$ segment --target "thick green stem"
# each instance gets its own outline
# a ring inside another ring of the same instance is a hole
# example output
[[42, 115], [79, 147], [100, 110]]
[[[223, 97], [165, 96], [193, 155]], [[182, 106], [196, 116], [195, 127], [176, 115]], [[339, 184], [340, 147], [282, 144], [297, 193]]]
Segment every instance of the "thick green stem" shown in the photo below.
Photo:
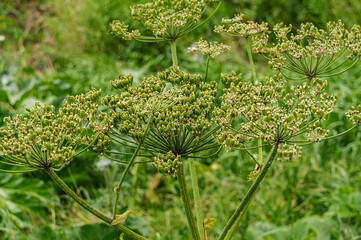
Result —
[[177, 50], [176, 45], [176, 41], [175, 39], [170, 41], [171, 49], [172, 58], [173, 66], [178, 66]]
[[233, 226], [237, 222], [238, 218], [242, 217], [243, 212], [252, 198], [266, 174], [273, 161], [276, 157], [277, 153], [278, 145], [277, 143], [276, 145], [274, 145], [271, 151], [268, 156], [268, 159], [266, 163], [262, 169], [259, 175], [248, 191], [247, 193], [234, 213], [222, 231], [221, 235], [219, 236], [218, 240], [230, 239], [231, 236], [229, 236], [233, 233], [231, 230]]
[[258, 152], [258, 163], [262, 164], [263, 162], [263, 151], [262, 147], [263, 143], [261, 139], [258, 139], [258, 147], [259, 145]]
[[154, 117], [151, 117], [147, 124], [145, 132], [135, 151], [132, 156], [123, 173], [117, 187], [115, 189], [116, 196], [115, 197], [113, 209], [113, 219], [117, 218], [116, 217], [116, 213], [119, 200], [120, 193], [120, 189], [124, 181], [125, 177], [129, 171], [131, 166], [132, 166], [139, 151], [144, 142], [145, 138], [148, 133], [151, 122], [153, 118]]
[[242, 219], [245, 214], [247, 210], [249, 205], [250, 205], [251, 199], [247, 204], [245, 208], [244, 208], [242, 212], [235, 223], [231, 228], [229, 231], [229, 232], [226, 236], [224, 240], [231, 240], [232, 237], [234, 233], [238, 228]]
[[184, 173], [183, 165], [178, 169], [177, 174], [177, 176], [180, 189], [180, 193], [183, 201], [186, 214], [189, 226], [192, 234], [193, 240], [200, 240], [200, 234], [199, 234], [193, 213], [189, 197], [187, 191], [186, 183]]
[[248, 38], [246, 38], [246, 43], [247, 51], [249, 59], [251, 65], [253, 78], [254, 82], [258, 81], [257, 80], [257, 79], [254, 63], [253, 59], [251, 46], [252, 44], [250, 39]]
[[[54, 169], [46, 169], [45, 171], [62, 190], [67, 194], [76, 202], [89, 212], [91, 213], [108, 224], [112, 223], [113, 219], [109, 218], [105, 215], [97, 210], [91, 206], [84, 200], [81, 198], [68, 187], [59, 177], [53, 170]], [[147, 239], [129, 229], [126, 226], [118, 224], [113, 226], [121, 232], [122, 232], [136, 240], [147, 240]]]
[[201, 202], [200, 197], [197, 175], [195, 165], [194, 158], [190, 158], [189, 160], [189, 164], [190, 174], [191, 180], [195, 206], [196, 220], [196, 222], [198, 230], [200, 237], [201, 240], [205, 239], [204, 233], [203, 218]]
[[207, 57], [206, 68], [204, 80], [206, 82], [207, 81], [208, 73], [210, 58], [209, 56]]
[[[246, 38], [246, 46], [249, 59], [250, 64], [251, 66], [254, 83], [255, 82], [257, 81], [257, 79], [254, 62], [253, 59], [252, 50], [251, 46], [252, 46], [251, 40], [250, 38]], [[263, 158], [262, 147], [259, 147], [258, 152], [258, 162], [261, 163], [263, 162]], [[258, 146], [262, 146], [262, 144], [263, 144], [261, 139], [259, 139], [258, 142]], [[258, 123], [260, 124], [260, 120]]]

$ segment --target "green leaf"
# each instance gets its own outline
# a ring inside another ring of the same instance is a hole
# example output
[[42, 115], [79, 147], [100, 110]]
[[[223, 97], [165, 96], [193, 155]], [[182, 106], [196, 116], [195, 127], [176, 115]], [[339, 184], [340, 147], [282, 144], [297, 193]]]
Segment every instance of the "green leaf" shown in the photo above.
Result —
[[0, 89], [0, 101], [5, 103], [9, 103], [9, 96], [7, 91], [3, 89]]
[[284, 227], [279, 227], [272, 224], [267, 223], [263, 222], [259, 222], [249, 227], [246, 234], [246, 238], [244, 239], [255, 240], [296, 240], [291, 238], [290, 237], [290, 232], [288, 228]]
[[0, 231], [0, 236], [6, 239], [20, 239], [19, 236], [23, 231], [25, 229], [34, 229], [35, 227], [34, 223], [41, 225], [42, 224], [47, 224], [49, 221], [48, 215], [51, 210], [50, 209], [53, 204], [57, 205], [58, 203], [55, 192], [52, 186], [48, 186], [41, 180], [28, 177], [27, 179], [21, 175], [15, 174], [6, 174], [0, 173], [0, 226], [5, 228]]
[[107, 224], [101, 223], [96, 223], [94, 224], [88, 224], [80, 226], [70, 227], [66, 229], [56, 228], [58, 229], [53, 229], [49, 227], [45, 227], [35, 228], [33, 233], [26, 239], [30, 240], [47, 239], [58, 240], [69, 239], [73, 240], [102, 239], [107, 239], [111, 240], [116, 239], [122, 239], [119, 237], [120, 233], [116, 229], [110, 228]]
[[116, 215], [116, 219], [112, 221], [111, 225], [113, 226], [118, 224], [122, 224], [127, 218], [131, 213], [134, 217], [137, 214], [139, 214], [139, 212], [132, 210], [127, 210], [126, 212], [120, 215]]
[[294, 223], [291, 228], [291, 239], [307, 239], [322, 240], [326, 240], [331, 239], [331, 236], [332, 230], [336, 228], [337, 226], [336, 222], [331, 218], [329, 217], [314, 216], [310, 216], [302, 219]]
[[214, 218], [208, 218], [204, 219], [204, 223], [203, 221], [204, 227], [205, 229], [209, 229], [210, 230], [214, 228], [212, 227], [214, 227], [216, 223], [216, 219]]

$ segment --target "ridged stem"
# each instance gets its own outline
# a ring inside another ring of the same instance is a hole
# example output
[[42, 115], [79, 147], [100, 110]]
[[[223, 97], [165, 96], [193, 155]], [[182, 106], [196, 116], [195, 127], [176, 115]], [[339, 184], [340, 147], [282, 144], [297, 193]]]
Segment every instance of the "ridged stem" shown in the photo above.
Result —
[[183, 165], [178, 169], [177, 174], [177, 176], [180, 189], [180, 193], [183, 201], [185, 211], [190, 229], [192, 234], [193, 240], [200, 240], [200, 235], [198, 231], [194, 216], [193, 214], [191, 205], [189, 197], [187, 192], [187, 188], [184, 174], [184, 170]]
[[255, 72], [255, 67], [253, 59], [251, 46], [252, 44], [250, 39], [248, 38], [246, 38], [246, 46], [249, 59], [251, 66], [254, 83], [255, 82], [257, 81], [256, 70]]
[[194, 202], [196, 219], [197, 228], [200, 236], [200, 239], [203, 240], [205, 239], [204, 232], [203, 220], [202, 207], [200, 197], [198, 182], [196, 170], [195, 165], [194, 158], [189, 158], [189, 164], [190, 174], [192, 186], [193, 194], [194, 198]]
[[204, 79], [205, 83], [207, 81], [209, 68], [210, 57], [208, 55], [206, 65], [206, 70]]
[[268, 159], [266, 163], [263, 167], [259, 175], [255, 181], [253, 183], [247, 193], [234, 213], [227, 223], [218, 239], [219, 240], [221, 240], [230, 239], [230, 238], [234, 231], [231, 231], [232, 228], [237, 221], [240, 218], [244, 215], [244, 211], [250, 201], [261, 183], [267, 172], [273, 161], [276, 157], [278, 148], [278, 144], [274, 145], [271, 151], [268, 156]]
[[[252, 43], [250, 38], [246, 38], [246, 45], [249, 61], [251, 66], [253, 79], [254, 83], [257, 81], [257, 77], [254, 63], [253, 59], [252, 50]], [[258, 150], [258, 161], [259, 163], [263, 163], [263, 151], [262, 147], [259, 147]], [[262, 146], [262, 144], [263, 144], [261, 139], [258, 139], [258, 146]], [[257, 122], [260, 123], [260, 121]]]
[[251, 199], [247, 204], [245, 208], [242, 211], [240, 215], [235, 223], [231, 228], [226, 236], [224, 240], [231, 240], [232, 237], [235, 231], [236, 231], [240, 224], [242, 219], [246, 212], [251, 202]]
[[170, 42], [171, 48], [172, 60], [173, 66], [178, 66], [177, 50], [176, 45], [176, 40], [171, 40]]

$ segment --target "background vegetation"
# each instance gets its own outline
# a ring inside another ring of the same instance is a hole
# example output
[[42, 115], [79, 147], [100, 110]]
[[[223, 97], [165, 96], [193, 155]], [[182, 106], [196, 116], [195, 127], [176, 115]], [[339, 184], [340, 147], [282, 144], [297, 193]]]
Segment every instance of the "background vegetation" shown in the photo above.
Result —
[[[130, 5], [142, 1], [110, 0], [99, 1], [89, 0], [2, 0], [0, 4], [0, 125], [4, 116], [24, 112], [24, 108], [40, 101], [58, 106], [67, 95], [85, 92], [93, 87], [100, 88], [108, 94], [112, 91], [109, 82], [120, 74], [132, 72], [137, 80], [171, 65], [169, 46], [160, 44], [146, 44], [122, 41], [108, 34], [109, 23], [115, 18], [134, 24], [127, 20]], [[304, 148], [303, 158], [291, 163], [277, 162], [269, 173], [251, 205], [245, 221], [235, 239], [259, 240], [284, 239], [315, 239], [319, 240], [336, 239], [361, 239], [361, 132], [353, 131], [347, 135]], [[86, 213], [63, 194], [44, 173], [37, 172], [29, 174], [0, 174], [0, 239], [119, 239], [118, 233]], [[213, 25], [219, 23], [222, 17], [230, 17], [235, 13], [242, 12], [251, 19], [259, 22], [266, 21], [272, 26], [280, 21], [298, 26], [301, 22], [310, 21], [323, 28], [327, 21], [342, 19], [348, 27], [361, 23], [361, 4], [359, 0], [227, 0], [223, 5], [215, 18], [192, 36], [181, 40], [184, 47], [179, 50], [181, 67], [191, 72], [203, 72], [204, 59], [186, 54], [186, 48], [201, 36], [206, 39], [224, 41], [233, 46], [232, 53], [212, 63], [209, 76], [214, 80], [218, 79], [220, 71], [236, 70], [243, 73], [244, 79], [252, 78], [242, 42], [212, 33]], [[174, 179], [158, 174], [152, 165], [138, 165], [131, 170], [132, 179], [127, 177], [121, 199], [125, 209], [131, 208], [141, 211], [140, 215], [127, 219], [127, 225], [153, 239], [189, 239], [186, 219], [182, 213], [181, 200], [177, 197], [179, 189]], [[217, 218], [217, 223], [212, 233], [218, 233], [249, 185], [246, 178], [254, 165], [246, 157], [237, 153], [222, 152], [219, 158], [196, 162], [200, 177], [201, 196], [205, 207], [205, 216]], [[111, 211], [113, 188], [123, 168], [104, 159], [89, 154], [82, 156], [61, 172], [61, 177], [94, 206]], [[340, 76], [330, 79], [328, 91], [337, 93], [339, 97], [338, 109], [331, 117], [331, 133], [337, 133], [348, 127], [344, 112], [351, 106], [361, 102], [361, 65]], [[258, 74], [270, 74], [264, 59], [256, 58]]]

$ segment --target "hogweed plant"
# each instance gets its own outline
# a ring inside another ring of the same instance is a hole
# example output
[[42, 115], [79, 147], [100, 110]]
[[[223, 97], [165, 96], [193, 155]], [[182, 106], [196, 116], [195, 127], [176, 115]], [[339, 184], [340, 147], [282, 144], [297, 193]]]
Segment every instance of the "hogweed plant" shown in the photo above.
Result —
[[[198, 240], [206, 240], [210, 229], [215, 225], [215, 218], [204, 219], [195, 165], [196, 160], [217, 157], [221, 150], [246, 152], [256, 168], [246, 178], [253, 183], [219, 234], [218, 240], [231, 239], [256, 192], [275, 159], [289, 161], [302, 157], [302, 147], [345, 134], [358, 126], [361, 121], [361, 106], [352, 109], [345, 114], [352, 123], [352, 127], [332, 137], [322, 122], [332, 113], [337, 102], [337, 96], [326, 92], [327, 78], [348, 70], [358, 62], [361, 52], [361, 36], [360, 27], [356, 25], [347, 31], [341, 21], [328, 23], [326, 30], [316, 28], [310, 23], [303, 24], [299, 29], [293, 32], [291, 27], [279, 22], [271, 32], [267, 23], [257, 23], [245, 20], [241, 13], [230, 19], [223, 19], [220, 26], [215, 27], [216, 32], [240, 39], [245, 39], [253, 80], [245, 81], [240, 73], [219, 73], [219, 83], [208, 80], [209, 60], [231, 48], [227, 45], [215, 42], [210, 43], [202, 38], [187, 51], [206, 56], [207, 60], [203, 74], [185, 72], [179, 67], [176, 49], [177, 39], [191, 32], [208, 21], [219, 7], [220, 2], [206, 19], [201, 18], [207, 5], [214, 1], [182, 1], [157, 0], [134, 6], [131, 14], [134, 20], [142, 22], [151, 36], [140, 35], [140, 29], [129, 32], [126, 24], [116, 21], [111, 24], [111, 31], [125, 39], [147, 42], [157, 42], [170, 41], [173, 65], [154, 76], [145, 77], [138, 85], [134, 84], [132, 74], [120, 76], [110, 83], [118, 93], [102, 97], [99, 89], [77, 96], [69, 96], [58, 111], [52, 106], [38, 104], [32, 109], [27, 109], [27, 114], [4, 119], [7, 125], [0, 129], [1, 143], [0, 147], [1, 163], [13, 167], [0, 170], [11, 173], [43, 170], [75, 201], [92, 214], [133, 239], [147, 239], [123, 225], [131, 210], [119, 214], [119, 197], [123, 183], [133, 165], [151, 163], [160, 172], [177, 178], [192, 238]], [[84, 151], [94, 151], [125, 167], [115, 191], [113, 210], [110, 216], [94, 208], [69, 188], [56, 174]], [[273, 76], [258, 80], [252, 54], [261, 54], [267, 58], [271, 67], [279, 72]], [[185, 178], [184, 162], [188, 162], [191, 186], [187, 185]], [[275, 34], [275, 42], [269, 44], [270, 34]], [[188, 195], [188, 187], [192, 187], [193, 199]], [[133, 153], [121, 152], [124, 147], [131, 149]], [[224, 93], [216, 95], [221, 85]], [[132, 155], [129, 161], [123, 160], [126, 155]], [[142, 157], [142, 161], [137, 161], [137, 157]], [[263, 158], [269, 148], [267, 156]]]

